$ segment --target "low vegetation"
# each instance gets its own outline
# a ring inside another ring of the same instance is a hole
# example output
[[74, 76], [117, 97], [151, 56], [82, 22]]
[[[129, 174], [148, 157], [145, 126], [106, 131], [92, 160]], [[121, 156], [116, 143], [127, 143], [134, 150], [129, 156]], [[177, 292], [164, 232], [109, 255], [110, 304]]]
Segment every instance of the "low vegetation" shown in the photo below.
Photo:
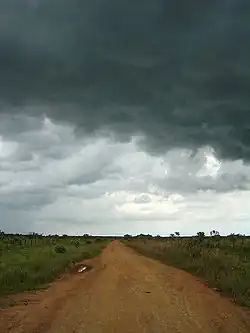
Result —
[[[191, 237], [181, 237], [179, 232], [174, 233], [167, 237], [145, 235], [141, 234], [135, 237], [126, 234], [123, 238], [124, 242], [142, 254], [159, 260], [185, 270], [201, 278], [201, 280], [209, 286], [228, 296], [238, 304], [250, 307], [250, 237], [232, 234], [226, 237], [221, 236], [214, 229], [207, 238], [202, 231]], [[41, 288], [64, 272], [71, 269], [76, 262], [98, 255], [101, 250], [115, 237], [95, 237], [87, 235], [72, 237], [66, 235], [60, 236], [55, 235], [44, 236], [33, 233], [28, 235], [8, 234], [0, 233], [0, 295], [10, 294], [26, 290], [32, 290]]]
[[207, 238], [202, 231], [193, 237], [180, 237], [180, 233], [171, 234], [170, 237], [153, 237], [149, 235], [140, 235], [136, 237], [125, 235], [125, 242], [142, 254], [152, 257], [166, 263], [183, 269], [199, 277], [209, 286], [232, 298], [238, 304], [250, 307], [250, 237], [232, 234], [226, 237], [220, 236], [218, 232], [213, 230]]
[[41, 288], [57, 277], [66, 270], [70, 269], [77, 261], [83, 260], [99, 254], [101, 250], [108, 242], [108, 238], [97, 238], [86, 235], [79, 237], [59, 236], [55, 235], [51, 236], [44, 236], [33, 233], [29, 235], [5, 234], [0, 231], [0, 295], [19, 292], [26, 290], [32, 290]]

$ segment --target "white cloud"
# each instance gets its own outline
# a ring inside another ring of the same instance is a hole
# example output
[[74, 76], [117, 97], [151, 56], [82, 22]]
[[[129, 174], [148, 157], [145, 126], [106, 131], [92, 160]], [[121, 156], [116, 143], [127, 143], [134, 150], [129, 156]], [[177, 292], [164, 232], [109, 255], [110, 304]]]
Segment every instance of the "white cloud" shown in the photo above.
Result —
[[34, 231], [48, 233], [77, 233], [114, 234], [137, 233], [168, 234], [177, 230], [184, 234], [192, 234], [198, 231], [217, 229], [223, 233], [237, 232], [250, 233], [248, 218], [250, 214], [249, 202], [250, 166], [245, 164], [241, 160], [233, 161], [218, 161], [211, 147], [200, 148], [195, 155], [191, 151], [178, 149], [170, 150], [160, 156], [152, 156], [141, 150], [137, 144], [139, 138], [135, 137], [129, 142], [117, 142], [98, 133], [90, 138], [76, 136], [74, 128], [66, 124], [55, 123], [48, 119], [21, 117], [15, 119], [5, 116], [1, 120], [0, 135], [0, 227], [7, 231]]

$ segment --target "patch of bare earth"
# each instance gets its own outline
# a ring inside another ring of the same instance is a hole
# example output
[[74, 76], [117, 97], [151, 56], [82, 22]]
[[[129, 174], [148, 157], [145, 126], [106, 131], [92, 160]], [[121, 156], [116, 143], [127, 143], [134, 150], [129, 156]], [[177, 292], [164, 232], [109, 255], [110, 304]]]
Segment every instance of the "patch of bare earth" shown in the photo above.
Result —
[[67, 333], [71, 332], [100, 333], [138, 333], [153, 333], [157, 332], [182, 333], [213, 333], [217, 332], [228, 333], [250, 333], [250, 315], [249, 311], [236, 306], [228, 300], [223, 298], [217, 293], [200, 283], [196, 278], [185, 272], [140, 255], [116, 240], [103, 251], [101, 256], [84, 262], [90, 267], [86, 272], [78, 273], [80, 266], [77, 266], [71, 274], [55, 282], [45, 291], [21, 294], [15, 297], [15, 306], [0, 309], [0, 332], [29, 333]]

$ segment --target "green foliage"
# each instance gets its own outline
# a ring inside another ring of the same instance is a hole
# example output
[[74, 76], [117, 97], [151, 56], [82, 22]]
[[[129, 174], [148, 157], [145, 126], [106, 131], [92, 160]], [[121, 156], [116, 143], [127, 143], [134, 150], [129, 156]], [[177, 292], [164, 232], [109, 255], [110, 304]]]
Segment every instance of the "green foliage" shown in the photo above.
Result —
[[79, 247], [80, 246], [80, 242], [77, 240], [72, 240], [71, 243], [73, 245], [76, 247]]
[[128, 244], [143, 254], [153, 257], [167, 263], [186, 270], [200, 277], [208, 285], [215, 288], [232, 299], [239, 304], [250, 307], [250, 237], [238, 235], [230, 235], [226, 237], [220, 236], [218, 232], [214, 231], [211, 237], [205, 237], [204, 233], [200, 232], [194, 237], [172, 237], [159, 240], [148, 240], [132, 239]]
[[65, 253], [66, 252], [66, 248], [62, 245], [56, 245], [54, 249], [56, 253]]
[[203, 232], [198, 232], [197, 235], [198, 239], [203, 240], [204, 240], [205, 236], [205, 233]]
[[97, 242], [102, 242], [102, 238], [97, 238], [96, 237], [95, 242], [99, 243]]
[[108, 240], [104, 238], [102, 242], [95, 243], [85, 237], [56, 236], [58, 235], [43, 236], [34, 233], [27, 235], [13, 235], [0, 233], [0, 295], [27, 290], [39, 289], [69, 268], [76, 262], [98, 255], [103, 247], [107, 244]]

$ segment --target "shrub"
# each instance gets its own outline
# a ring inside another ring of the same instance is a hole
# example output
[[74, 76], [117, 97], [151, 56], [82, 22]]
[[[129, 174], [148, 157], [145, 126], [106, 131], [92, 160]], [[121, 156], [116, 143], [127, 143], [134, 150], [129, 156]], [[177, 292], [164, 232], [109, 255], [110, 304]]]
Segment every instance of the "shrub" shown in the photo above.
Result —
[[80, 242], [79, 241], [75, 241], [73, 240], [72, 239], [71, 244], [78, 248], [80, 246]]
[[96, 237], [95, 242], [102, 242], [102, 239], [101, 238], [97, 238]]
[[54, 249], [56, 253], [65, 253], [66, 252], [66, 248], [62, 245], [56, 245]]

